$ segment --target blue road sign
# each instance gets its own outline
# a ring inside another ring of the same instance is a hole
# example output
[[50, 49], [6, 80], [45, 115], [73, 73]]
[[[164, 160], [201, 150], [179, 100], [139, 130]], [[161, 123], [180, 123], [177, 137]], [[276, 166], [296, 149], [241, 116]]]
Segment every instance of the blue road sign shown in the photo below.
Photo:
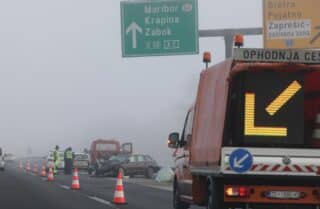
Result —
[[245, 149], [240, 148], [235, 150], [230, 154], [229, 161], [230, 168], [234, 171], [238, 173], [243, 173], [249, 171], [252, 166], [253, 162], [253, 158], [250, 152]]

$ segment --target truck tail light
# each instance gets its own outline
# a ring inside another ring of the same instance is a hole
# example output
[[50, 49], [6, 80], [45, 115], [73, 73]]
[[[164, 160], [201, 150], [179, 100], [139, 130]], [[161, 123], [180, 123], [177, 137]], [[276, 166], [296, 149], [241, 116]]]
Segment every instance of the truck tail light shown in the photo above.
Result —
[[250, 192], [250, 191], [248, 187], [235, 187], [231, 186], [229, 187], [225, 187], [225, 195], [228, 197], [248, 197]]

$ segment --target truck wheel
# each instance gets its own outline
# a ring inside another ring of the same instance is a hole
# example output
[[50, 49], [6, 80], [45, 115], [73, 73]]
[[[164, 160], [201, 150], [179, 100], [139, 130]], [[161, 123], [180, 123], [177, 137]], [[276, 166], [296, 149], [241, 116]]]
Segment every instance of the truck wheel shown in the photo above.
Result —
[[207, 209], [215, 209], [213, 203], [214, 205], [213, 201], [213, 196], [214, 196], [213, 192], [214, 194], [213, 190], [213, 186], [211, 182], [208, 183], [207, 194]]
[[150, 179], [152, 179], [154, 175], [154, 171], [152, 167], [148, 167], [146, 171], [146, 177]]
[[219, 199], [217, 191], [217, 184], [212, 180], [211, 179], [208, 183], [207, 190], [207, 209], [218, 209], [223, 208], [219, 201]]
[[176, 183], [174, 185], [173, 200], [173, 205], [174, 209], [187, 209], [191, 206], [188, 203], [181, 201], [180, 196], [180, 192], [178, 187]]

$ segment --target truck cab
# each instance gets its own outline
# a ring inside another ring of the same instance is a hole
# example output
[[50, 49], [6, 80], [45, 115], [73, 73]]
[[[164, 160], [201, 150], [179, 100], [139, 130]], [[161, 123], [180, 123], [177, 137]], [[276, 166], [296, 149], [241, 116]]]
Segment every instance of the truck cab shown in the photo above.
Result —
[[125, 143], [121, 145], [119, 141], [114, 139], [97, 139], [99, 140], [94, 140], [91, 144], [89, 154], [90, 157], [89, 164], [88, 174], [93, 175], [99, 176], [104, 174], [104, 164], [108, 161], [111, 156], [123, 153], [130, 154], [132, 153], [132, 143]]
[[210, 209], [237, 209], [284, 208], [315, 209], [320, 207], [320, 81], [320, 51], [313, 50], [235, 49], [233, 57], [204, 70], [201, 74], [195, 104], [188, 111], [181, 136], [175, 132], [169, 135], [168, 146], [174, 149], [173, 154], [176, 163], [173, 187], [174, 193], [174, 209], [186, 209], [192, 204], [204, 206]]

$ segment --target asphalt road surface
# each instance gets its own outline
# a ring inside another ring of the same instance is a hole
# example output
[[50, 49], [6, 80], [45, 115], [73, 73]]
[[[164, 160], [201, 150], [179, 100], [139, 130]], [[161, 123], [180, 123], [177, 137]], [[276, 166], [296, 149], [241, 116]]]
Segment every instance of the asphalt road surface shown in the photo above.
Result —
[[[151, 180], [137, 179], [124, 179], [124, 191], [127, 205], [115, 205], [112, 203], [116, 181], [116, 178], [104, 178], [90, 177], [89, 175], [80, 173], [80, 183], [81, 189], [77, 191], [70, 190], [70, 186], [72, 182], [72, 176], [60, 174], [56, 177], [54, 182], [47, 182], [46, 179], [33, 174], [27, 173], [23, 170], [17, 168], [17, 165], [10, 165], [5, 172], [0, 172], [0, 208], [9, 209], [98, 209], [102, 208], [109, 209], [172, 209], [172, 194], [170, 186], [155, 184]], [[197, 207], [190, 207], [193, 209], [199, 208]]]
[[7, 209], [96, 209], [101, 209], [112, 208], [86, 197], [81, 193], [70, 191], [65, 190], [60, 187], [55, 183], [51, 183], [44, 181], [40, 178], [35, 176], [30, 175], [12, 168], [7, 168], [7, 170], [3, 172], [0, 172], [0, 208]]

